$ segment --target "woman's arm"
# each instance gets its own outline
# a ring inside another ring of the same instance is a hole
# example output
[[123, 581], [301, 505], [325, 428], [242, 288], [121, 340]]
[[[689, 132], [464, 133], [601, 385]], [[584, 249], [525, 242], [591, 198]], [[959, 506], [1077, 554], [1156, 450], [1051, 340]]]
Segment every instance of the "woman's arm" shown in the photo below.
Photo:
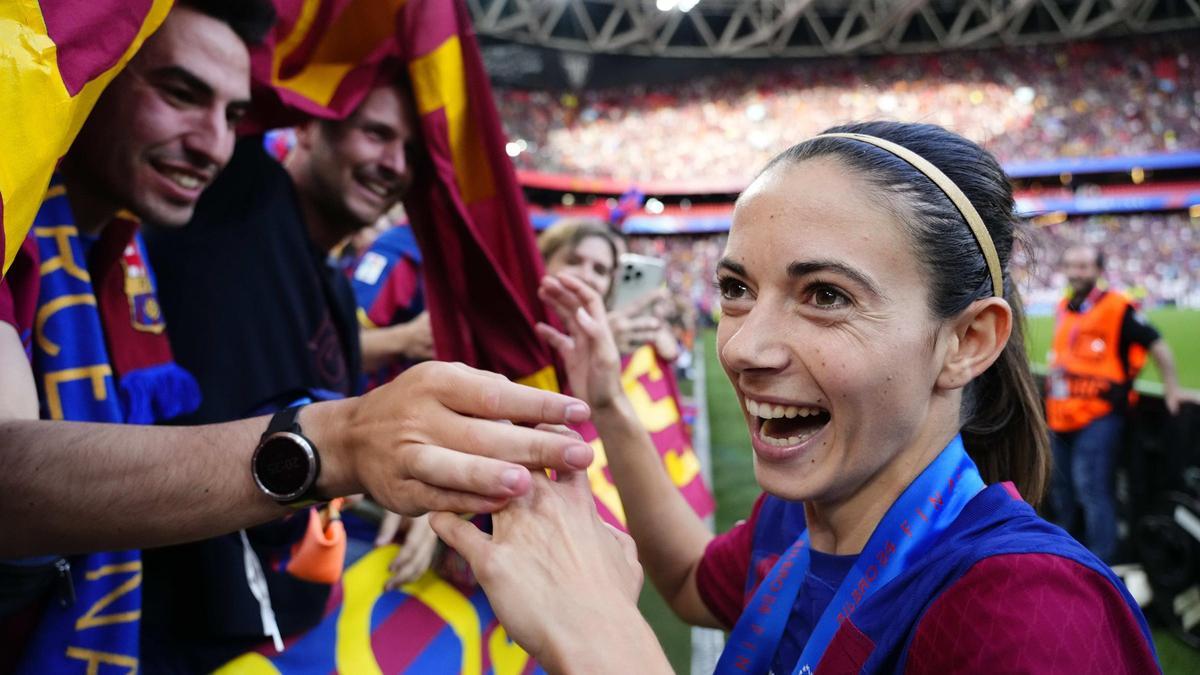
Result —
[[543, 324], [537, 330], [561, 354], [572, 390], [592, 406], [593, 420], [606, 450], [610, 470], [621, 497], [629, 530], [636, 542], [640, 559], [653, 583], [672, 608], [684, 620], [697, 625], [721, 626], [699, 596], [695, 574], [712, 535], [676, 488], [664, 468], [650, 436], [638, 418], [621, 385], [619, 354], [606, 322], [602, 300], [591, 288], [567, 274], [543, 279], [540, 296], [562, 318], [569, 336]]
[[369, 372], [403, 358], [409, 358], [415, 360], [427, 360], [433, 358], [433, 346], [431, 326], [428, 313], [423, 312], [408, 322], [376, 328], [360, 328], [360, 336], [362, 348], [363, 369]]

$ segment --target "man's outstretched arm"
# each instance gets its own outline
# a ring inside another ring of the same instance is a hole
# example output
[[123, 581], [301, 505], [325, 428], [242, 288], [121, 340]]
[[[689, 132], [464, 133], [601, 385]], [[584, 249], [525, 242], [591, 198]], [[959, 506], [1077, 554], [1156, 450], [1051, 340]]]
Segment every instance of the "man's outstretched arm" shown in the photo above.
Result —
[[1174, 415], [1178, 414], [1181, 404], [1181, 392], [1173, 354], [1165, 339], [1160, 338], [1150, 345], [1149, 352], [1159, 371], [1164, 387], [1164, 400], [1170, 414]]
[[[258, 491], [250, 473], [250, 458], [269, 420], [262, 418], [200, 427], [155, 427], [11, 419], [0, 421], [0, 511], [5, 523], [5, 537], [0, 538], [0, 557], [151, 547], [210, 537], [276, 518], [289, 511]], [[509, 423], [575, 423], [588, 417], [587, 406], [572, 398], [511, 383], [502, 377], [457, 364], [431, 362], [415, 366], [390, 383], [362, 397], [308, 405], [301, 413], [299, 423], [320, 452], [322, 467], [317, 487], [323, 498], [365, 491], [391, 511], [410, 515], [427, 511], [490, 512], [531, 488], [529, 468], [580, 469], [591, 463], [592, 448], [578, 440]]]

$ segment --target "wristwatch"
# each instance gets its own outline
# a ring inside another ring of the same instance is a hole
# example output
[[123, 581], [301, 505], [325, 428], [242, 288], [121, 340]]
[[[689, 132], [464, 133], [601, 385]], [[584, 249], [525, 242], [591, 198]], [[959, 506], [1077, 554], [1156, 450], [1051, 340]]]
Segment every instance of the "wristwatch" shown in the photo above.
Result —
[[279, 503], [295, 508], [302, 508], [321, 501], [316, 493], [316, 485], [320, 472], [320, 460], [318, 451], [312, 441], [303, 435], [298, 420], [299, 413], [303, 406], [296, 406], [279, 411], [273, 416], [254, 453], [251, 462], [251, 471], [256, 484], [261, 491]]

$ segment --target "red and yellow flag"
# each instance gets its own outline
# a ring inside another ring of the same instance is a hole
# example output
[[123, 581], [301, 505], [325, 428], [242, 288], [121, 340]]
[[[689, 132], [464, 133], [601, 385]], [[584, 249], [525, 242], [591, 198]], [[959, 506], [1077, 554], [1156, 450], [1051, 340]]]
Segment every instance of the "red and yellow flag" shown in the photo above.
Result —
[[400, 54], [397, 38], [401, 10], [407, 0], [273, 0], [277, 14], [277, 24], [261, 45], [252, 49], [253, 78], [256, 91], [254, 122], [263, 127], [282, 126], [312, 116], [339, 119], [348, 116], [363, 99], [377, 79], [396, 67]]
[[537, 287], [544, 270], [511, 159], [504, 153], [505, 138], [467, 10], [460, 1], [411, 0], [403, 8], [400, 43], [414, 91], [428, 158], [417, 168], [413, 190], [405, 205], [423, 252], [435, 342], [439, 358], [459, 360], [544, 388], [557, 389], [551, 350], [535, 335], [535, 323], [548, 320], [546, 307], [537, 299]]
[[291, 121], [295, 111], [330, 118], [343, 118], [359, 104], [371, 86], [397, 67], [406, 69], [413, 91], [424, 152], [414, 160], [414, 184], [404, 204], [423, 252], [427, 295], [438, 358], [465, 362], [543, 388], [557, 389], [552, 351], [537, 338], [533, 326], [549, 317], [536, 292], [543, 268], [516, 174], [504, 150], [506, 141], [467, 10], [460, 0], [275, 0], [280, 22], [264, 46], [253, 51], [255, 82], [276, 94], [259, 104], [258, 117], [274, 126]]
[[[652, 345], [644, 345], [622, 359], [622, 386], [642, 424], [650, 434], [664, 468], [672, 482], [699, 517], [706, 517], [714, 511], [715, 503], [703, 479], [700, 461], [692, 446], [690, 430], [684, 420], [679, 389], [671, 365], [659, 357]], [[594, 448], [595, 460], [588, 470], [589, 482], [596, 501], [599, 514], [606, 521], [624, 531], [628, 531], [626, 515], [608, 466], [605, 448], [594, 426], [589, 422], [579, 426], [582, 437]]]
[[0, 129], [0, 223], [4, 231], [0, 241], [0, 278], [6, 273], [30, 228], [58, 160], [66, 153], [101, 92], [164, 20], [173, 0], [7, 0], [0, 2], [0, 109], [5, 113]]

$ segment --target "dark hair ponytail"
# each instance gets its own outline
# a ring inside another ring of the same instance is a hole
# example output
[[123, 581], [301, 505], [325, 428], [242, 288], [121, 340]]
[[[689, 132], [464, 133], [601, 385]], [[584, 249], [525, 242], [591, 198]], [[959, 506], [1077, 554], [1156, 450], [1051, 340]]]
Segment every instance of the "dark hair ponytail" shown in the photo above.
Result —
[[1029, 503], [1037, 508], [1046, 493], [1051, 466], [1051, 455], [1048, 432], [1038, 386], [1030, 369], [1025, 340], [1025, 320], [1023, 304], [1019, 294], [1006, 279], [1004, 296], [1013, 311], [1013, 327], [1008, 341], [1001, 355], [992, 366], [968, 386], [964, 397], [962, 434], [965, 444], [987, 482], [1011, 480]]
[[[988, 483], [1012, 481], [1028, 503], [1037, 507], [1044, 495], [1051, 466], [1049, 438], [1040, 397], [1025, 351], [1023, 305], [1007, 270], [1014, 244], [1021, 236], [1010, 182], [996, 160], [985, 150], [964, 138], [935, 125], [871, 122], [834, 127], [825, 133], [858, 133], [886, 139], [917, 153], [945, 173], [966, 195], [985, 223], [997, 251], [1003, 273], [1004, 298], [1012, 308], [1014, 321], [1010, 338], [997, 362], [965, 388], [960, 418], [964, 444]], [[861, 141], [837, 137], [813, 139], [796, 145], [775, 158], [766, 169], [780, 162], [794, 163], [821, 156], [835, 156], [868, 179], [906, 224], [930, 286], [930, 311], [938, 320], [956, 317], [973, 302], [993, 295], [991, 278], [981, 249], [960, 211], [931, 179], [902, 159], [885, 150]]]

